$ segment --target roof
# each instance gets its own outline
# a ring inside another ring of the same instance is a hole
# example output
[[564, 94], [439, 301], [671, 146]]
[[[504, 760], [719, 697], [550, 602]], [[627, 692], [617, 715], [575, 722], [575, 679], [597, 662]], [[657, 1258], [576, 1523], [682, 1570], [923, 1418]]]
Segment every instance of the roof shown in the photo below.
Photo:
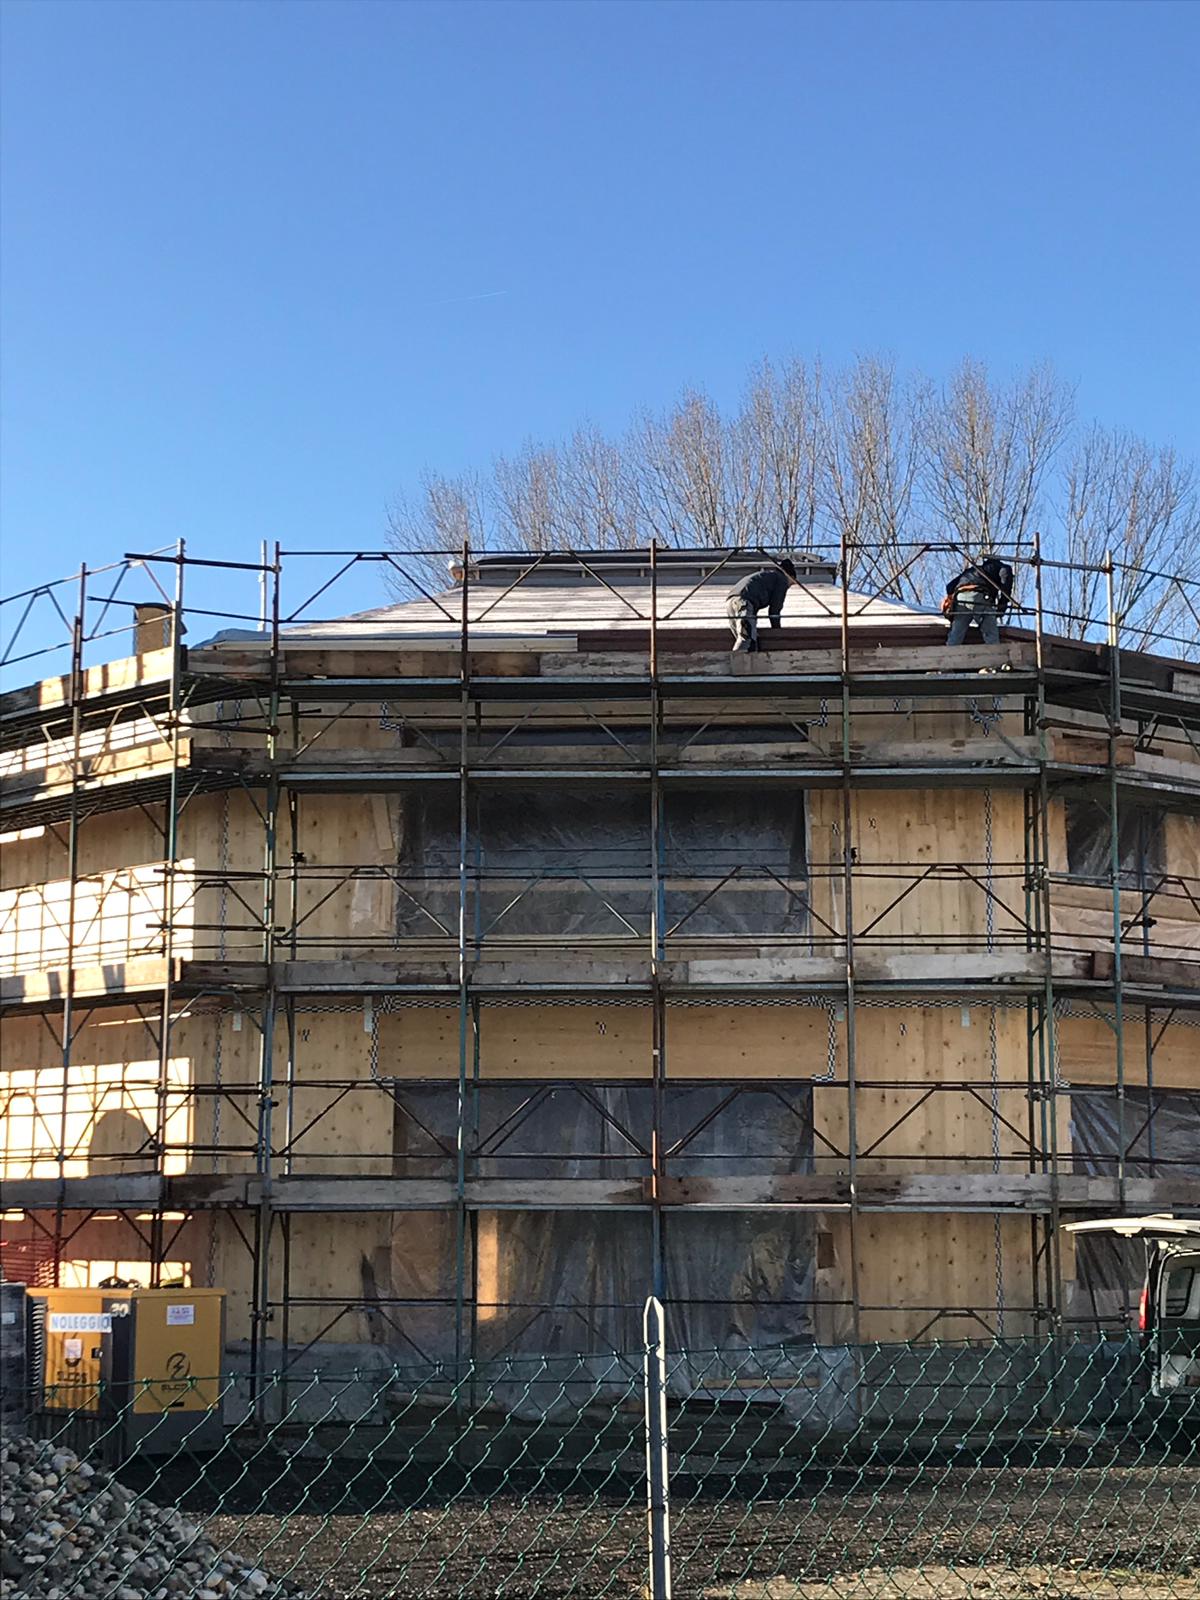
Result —
[[[774, 558], [760, 554], [686, 550], [657, 553], [652, 573], [648, 551], [541, 555], [523, 552], [474, 557], [468, 577], [466, 603], [469, 632], [490, 641], [576, 639], [580, 634], [645, 633], [656, 615], [658, 631], [676, 633], [726, 629], [725, 597], [746, 572], [771, 564]], [[286, 643], [357, 645], [457, 641], [462, 627], [463, 586], [453, 583], [421, 596], [338, 619], [294, 623], [285, 627]], [[826, 633], [841, 626], [843, 595], [830, 562], [794, 557], [800, 584], [788, 594], [783, 615], [785, 629]], [[849, 599], [850, 627], [873, 634], [922, 625], [941, 631], [936, 613], [892, 600], [851, 592]], [[267, 643], [265, 636], [230, 631], [209, 642]]]

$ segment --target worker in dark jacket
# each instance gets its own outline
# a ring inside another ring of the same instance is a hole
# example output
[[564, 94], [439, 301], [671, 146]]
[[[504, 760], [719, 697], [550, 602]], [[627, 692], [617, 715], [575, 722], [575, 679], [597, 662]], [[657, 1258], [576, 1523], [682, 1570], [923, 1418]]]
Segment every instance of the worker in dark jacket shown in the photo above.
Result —
[[747, 575], [730, 592], [727, 599], [727, 614], [734, 640], [733, 652], [750, 652], [758, 650], [758, 613], [766, 607], [772, 628], [780, 628], [782, 608], [789, 586], [798, 585], [795, 565], [790, 559], [784, 559]]
[[947, 643], [952, 646], [964, 644], [973, 625], [977, 628], [979, 639], [985, 644], [999, 643], [999, 624], [1011, 602], [1014, 576], [1012, 567], [995, 556], [988, 556], [971, 564], [947, 584], [943, 610], [951, 620]]

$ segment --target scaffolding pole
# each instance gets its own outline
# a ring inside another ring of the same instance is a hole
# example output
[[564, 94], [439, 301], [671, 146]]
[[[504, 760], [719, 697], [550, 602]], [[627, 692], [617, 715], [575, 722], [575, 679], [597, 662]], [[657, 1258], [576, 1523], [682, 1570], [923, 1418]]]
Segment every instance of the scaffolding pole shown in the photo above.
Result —
[[[261, 876], [260, 986], [246, 992], [260, 1008], [253, 1164], [255, 1181], [250, 1306], [252, 1392], [258, 1400], [271, 1323], [277, 1307], [283, 1306], [280, 1327], [286, 1365], [293, 1335], [293, 1266], [298, 1253], [292, 1237], [292, 1214], [277, 1206], [276, 1179], [296, 1176], [297, 1091], [316, 1080], [302, 1078], [298, 1056], [295, 989], [281, 987], [281, 960], [300, 963], [309, 946], [301, 940], [304, 875], [300, 843], [300, 791], [281, 775], [285, 750], [281, 732], [285, 716], [293, 721], [292, 755], [301, 748], [301, 690], [288, 683], [282, 602], [283, 552], [276, 542], [272, 560], [255, 569], [268, 595], [268, 642], [258, 683], [265, 682], [262, 780], [252, 772], [245, 787], [261, 789], [262, 855], [260, 873], [219, 873], [224, 893], [232, 883], [240, 894], [254, 876]], [[1030, 1264], [1034, 1318], [1060, 1332], [1064, 1315], [1063, 1267], [1059, 1242], [1063, 1186], [1059, 1114], [1067, 1103], [1059, 1063], [1052, 856], [1050, 771], [1055, 759], [1049, 735], [1051, 696], [1066, 694], [1045, 627], [1041, 541], [1035, 540], [1033, 560], [1036, 599], [1032, 642], [1034, 663], [1031, 679], [1022, 681], [1020, 700], [1026, 733], [1036, 737], [1036, 764], [1023, 788], [1023, 925], [1019, 937], [1027, 953], [1043, 957], [1040, 981], [1026, 997], [1025, 1128], [1027, 1155], [993, 1157], [993, 1171], [1001, 1173], [1000, 1159], [1021, 1161], [1031, 1175], [1048, 1178], [1049, 1209], [1030, 1218]], [[479, 1314], [478, 1211], [471, 1186], [477, 1174], [480, 1118], [482, 1012], [489, 998], [477, 981], [485, 934], [480, 922], [486, 866], [476, 858], [475, 809], [490, 775], [472, 747], [472, 727], [483, 729], [486, 704], [504, 698], [473, 654], [489, 642], [483, 629], [473, 634], [474, 554], [464, 542], [458, 618], [456, 706], [448, 697], [445, 723], [426, 712], [417, 737], [457, 724], [457, 761], [444, 761], [446, 780], [456, 784], [458, 804], [456, 982], [446, 985], [457, 1007], [458, 1059], [454, 1141], [454, 1343], [456, 1367], [462, 1372], [478, 1353]], [[622, 728], [647, 716], [648, 758], [644, 768], [630, 757], [628, 774], [613, 764], [614, 777], [645, 782], [648, 798], [650, 919], [648, 940], [614, 941], [620, 952], [640, 946], [647, 956], [648, 977], [635, 986], [598, 979], [593, 997], [634, 996], [649, 1008], [651, 1097], [649, 1179], [643, 1209], [649, 1213], [652, 1257], [646, 1285], [657, 1297], [667, 1294], [665, 1229], [670, 1228], [666, 1102], [669, 1086], [668, 1012], [674, 995], [670, 963], [672, 933], [667, 920], [667, 792], [671, 782], [687, 781], [684, 767], [670, 767], [664, 751], [669, 739], [668, 703], [682, 694], [708, 692], [709, 683], [673, 666], [663, 670], [664, 617], [662, 590], [664, 553], [653, 542], [646, 553], [650, 592], [648, 675], [644, 680], [590, 679], [581, 671], [575, 693], [585, 714], [611, 734], [594, 710], [618, 684], [627, 697], [625, 720], [603, 713], [616, 729], [615, 744], [623, 745]], [[827, 782], [837, 790], [839, 840], [829, 865], [831, 902], [842, 919], [840, 939], [833, 929], [823, 948], [839, 952], [843, 974], [835, 987], [797, 982], [793, 995], [837, 995], [844, 1005], [845, 1095], [847, 1136], [842, 1158], [846, 1169], [851, 1321], [855, 1340], [861, 1339], [863, 1306], [859, 1275], [864, 1157], [859, 1134], [860, 1096], [882, 1083], [876, 1072], [864, 1077], [859, 1038], [860, 1006], [870, 1003], [872, 991], [860, 949], [880, 917], [860, 919], [857, 901], [863, 876], [857, 853], [855, 788], [868, 780], [854, 740], [855, 712], [865, 705], [878, 714], [865, 668], [855, 653], [851, 611], [850, 568], [856, 552], [844, 535], [839, 546], [837, 610], [829, 612], [838, 641], [836, 674], [826, 671], [820, 681], [840, 706], [840, 746]], [[184, 753], [194, 682], [184, 645], [184, 576], [192, 562], [181, 540], [173, 560], [176, 590], [168, 611], [171, 619], [170, 670], [163, 686], [136, 685], [146, 705], [158, 705], [166, 725], [169, 754], [161, 786], [152, 793], [163, 808], [162, 981], [154, 1001], [138, 1002], [138, 1010], [148, 1028], [155, 1007], [159, 1011], [157, 1076], [151, 1145], [158, 1184], [146, 1249], [151, 1283], [158, 1284], [180, 1229], [168, 1239], [165, 1220], [171, 1121], [175, 1092], [172, 1064], [180, 996], [190, 994], [179, 978], [184, 910], [195, 920], [193, 904], [198, 885], [206, 876], [202, 862], [191, 868], [191, 892], [184, 895], [179, 818], [197, 790]], [[1112, 966], [1102, 991], [1111, 997], [1114, 1071], [1118, 1130], [1115, 1158], [1118, 1203], [1124, 1208], [1129, 1194], [1129, 1091], [1124, 1024], [1127, 1003], [1141, 1011], [1146, 1065], [1150, 1175], [1156, 1174], [1154, 1055], [1173, 1012], [1156, 1037], [1153, 1004], [1135, 986], [1127, 996], [1121, 890], [1125, 873], [1120, 834], [1132, 776], [1118, 759], [1122, 748], [1126, 691], [1117, 600], [1117, 565], [1110, 553], [1101, 569], [1107, 590], [1107, 657], [1087, 676], [1072, 668], [1077, 680], [1069, 692], [1096, 696], [1106, 720], [1107, 758], [1104, 771], [1110, 832], [1107, 888], [1111, 899]], [[66, 955], [57, 1007], [62, 1029], [59, 1054], [61, 1088], [54, 1164], [57, 1180], [53, 1217], [57, 1275], [67, 1236], [70, 1148], [70, 1108], [79, 1022], [78, 950], [82, 877], [80, 837], [85, 811], [85, 728], [92, 726], [85, 652], [88, 641], [89, 567], [79, 571], [77, 609], [70, 624], [71, 658], [65, 713], [57, 725], [64, 728], [69, 776], [62, 814], [66, 822]], [[813, 691], [801, 673], [746, 685], [738, 673], [730, 679], [740, 704], [753, 706], [755, 697], [802, 698]], [[287, 1034], [283, 1155], [276, 1168], [273, 1112], [276, 1092], [275, 1046], [281, 1007]], [[1142, 961], [1151, 961], [1156, 946], [1150, 935], [1152, 892], [1147, 871], [1145, 836], [1138, 834], [1138, 863]], [[967, 694], [951, 663], [941, 663], [927, 672], [928, 684], [914, 688], [912, 675], [894, 669], [907, 694], [944, 692], [957, 698]], [[504, 695], [531, 701], [527, 716], [533, 717], [540, 686], [514, 676]], [[272, 1287], [272, 1241], [277, 1230], [282, 1238], [282, 1285], [278, 1300]], [[393, 680], [380, 676], [378, 685], [369, 676], [345, 692], [366, 702]], [[568, 551], [588, 575], [628, 606], [593, 561]], [[984, 887], [990, 927], [991, 906], [999, 896], [989, 850]], [[753, 781], [757, 774], [750, 760], [721, 774], [731, 782]], [[560, 754], [545, 775], [554, 781], [570, 782], [572, 767]], [[552, 1002], [564, 998], [549, 980], [525, 986], [528, 997], [539, 993]], [[992, 1138], [998, 1139], [999, 1082], [992, 1072]], [[285, 818], [291, 833], [291, 854], [284, 862], [278, 834]], [[503, 744], [520, 728], [525, 718], [515, 710], [498, 743]], [[767, 984], [743, 987], [768, 1000], [783, 988]], [[509, 588], [514, 588], [544, 564], [539, 555]], [[378, 1049], [378, 1015], [372, 1010], [373, 1070]], [[965, 1080], [937, 1084], [937, 1089], [971, 1091]], [[877, 698], [886, 698], [888, 674], [880, 671]], [[920, 1007], [924, 990], [913, 988], [908, 1003]], [[384, 935], [380, 947], [389, 951], [400, 937]], [[377, 791], [384, 788], [389, 776], [381, 771], [374, 780]], [[603, 782], [608, 775], [598, 762], [592, 776]], [[972, 992], [972, 1004], [987, 1004], [982, 991]], [[287, 930], [280, 925], [281, 898], [287, 910]], [[709, 580], [720, 571], [727, 557], [715, 562]], [[345, 868], [347, 883], [363, 868]], [[897, 905], [908, 890], [901, 888], [891, 904]], [[234, 727], [245, 732], [245, 721], [234, 718]], [[218, 1083], [215, 1095], [234, 1092]], [[1129, 704], [1140, 705], [1134, 685]], [[364, 990], [366, 1005], [378, 1002]], [[992, 788], [982, 789], [990, 806]], [[348, 565], [368, 558], [360, 552]], [[776, 720], [785, 713], [772, 706]], [[113, 717], [134, 713], [117, 709]], [[197, 1012], [187, 1012], [195, 1027]], [[953, 1158], [929, 1156], [931, 1162]], [[916, 785], [917, 769], [908, 778]]]

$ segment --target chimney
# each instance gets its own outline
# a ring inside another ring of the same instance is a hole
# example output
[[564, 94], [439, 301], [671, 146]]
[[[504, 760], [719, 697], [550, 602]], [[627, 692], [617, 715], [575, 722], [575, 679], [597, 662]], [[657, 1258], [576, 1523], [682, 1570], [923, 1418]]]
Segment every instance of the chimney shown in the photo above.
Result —
[[171, 643], [171, 607], [161, 602], [137, 603], [134, 607], [134, 651], [138, 656], [166, 647]]

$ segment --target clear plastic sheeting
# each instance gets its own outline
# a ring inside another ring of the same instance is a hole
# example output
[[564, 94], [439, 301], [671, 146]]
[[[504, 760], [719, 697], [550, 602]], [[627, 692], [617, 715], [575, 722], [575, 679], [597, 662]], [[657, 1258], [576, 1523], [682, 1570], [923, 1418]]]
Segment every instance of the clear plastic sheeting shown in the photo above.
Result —
[[[652, 1083], [600, 1084], [586, 1080], [468, 1083], [464, 1110], [469, 1172], [473, 1177], [518, 1179], [645, 1178], [650, 1177], [656, 1091]], [[657, 1091], [662, 1156], [672, 1177], [723, 1177], [734, 1162], [743, 1176], [803, 1173], [812, 1170], [813, 1140], [812, 1089], [808, 1083], [792, 1081], [703, 1082], [667, 1080]], [[403, 1177], [450, 1177], [455, 1171], [459, 1087], [453, 1083], [406, 1083], [393, 1081], [395, 1173]]]
[[[1112, 872], [1112, 819], [1109, 806], [1101, 800], [1075, 796], [1066, 798], [1065, 809], [1068, 872], [1077, 880], [1102, 886], [1110, 885]], [[1159, 807], [1124, 805], [1120, 808], [1117, 829], [1117, 870], [1121, 888], [1135, 890], [1151, 885], [1164, 872], [1165, 831], [1165, 811]]]
[[[654, 1291], [665, 1298], [682, 1344], [711, 1353], [703, 1385], [770, 1383], [770, 1368], [812, 1358], [815, 1219], [800, 1212], [667, 1211], [661, 1218], [661, 1272], [657, 1274], [654, 1220], [646, 1210], [569, 1211], [531, 1208], [474, 1213], [462, 1230], [452, 1212], [396, 1214], [386, 1283], [378, 1286], [387, 1311], [378, 1335], [400, 1361], [457, 1362], [468, 1355], [485, 1364], [526, 1357], [603, 1360], [638, 1345], [643, 1302]], [[655, 1097], [652, 1085], [510, 1083], [470, 1085], [467, 1096], [468, 1171], [477, 1177], [630, 1179], [631, 1204], [641, 1205], [640, 1180], [649, 1176]], [[667, 1172], [696, 1180], [728, 1171], [730, 1150], [738, 1150], [740, 1172], [803, 1173], [813, 1169], [812, 1093], [808, 1085], [687, 1083], [661, 1086], [660, 1133]], [[457, 1084], [394, 1084], [397, 1176], [446, 1176], [456, 1169]], [[460, 1300], [455, 1289], [460, 1269], [465, 1290]], [[513, 1406], [530, 1404], [514, 1393]]]
[[[465, 866], [468, 941], [485, 945], [491, 939], [548, 936], [644, 940], [649, 937], [652, 905], [652, 819], [647, 792], [519, 789], [484, 790], [472, 798]], [[672, 790], [664, 796], [659, 865], [664, 887], [664, 931], [668, 936], [709, 938], [728, 934], [803, 935], [808, 925], [803, 795], [798, 792]], [[398, 931], [401, 938], [429, 937], [438, 925], [450, 930], [458, 927], [461, 841], [458, 796], [436, 792], [412, 801], [400, 864], [404, 890], [398, 903]]]
[[[1200, 1091], [1127, 1088], [1124, 1116], [1125, 1175], [1130, 1178], [1200, 1177]], [[1076, 1319], [1131, 1322], [1145, 1277], [1145, 1248], [1139, 1240], [1089, 1234], [1076, 1235], [1076, 1293], [1068, 1314]], [[1070, 1090], [1072, 1154], [1075, 1173], [1113, 1178], [1118, 1175], [1122, 1128], [1119, 1098], [1115, 1087], [1075, 1087]]]
[[[401, 1369], [455, 1365], [470, 1358], [491, 1375], [494, 1400], [523, 1415], [569, 1407], [569, 1392], [540, 1385], [536, 1398], [509, 1371], [531, 1357], [574, 1375], [609, 1371], [615, 1352], [639, 1346], [645, 1297], [654, 1290], [653, 1220], [647, 1212], [613, 1210], [608, 1213], [522, 1210], [477, 1213], [462, 1239], [465, 1277], [476, 1284], [476, 1300], [455, 1304], [457, 1221], [451, 1213], [398, 1213], [392, 1237], [390, 1294], [409, 1303], [389, 1306], [380, 1339]], [[664, 1299], [680, 1341], [702, 1354], [674, 1369], [672, 1392], [716, 1401], [750, 1397], [809, 1402], [811, 1397], [795, 1391], [795, 1374], [814, 1364], [837, 1368], [843, 1356], [815, 1348], [812, 1323], [814, 1223], [809, 1214], [786, 1212], [772, 1218], [727, 1212], [666, 1215], [662, 1223]]]

